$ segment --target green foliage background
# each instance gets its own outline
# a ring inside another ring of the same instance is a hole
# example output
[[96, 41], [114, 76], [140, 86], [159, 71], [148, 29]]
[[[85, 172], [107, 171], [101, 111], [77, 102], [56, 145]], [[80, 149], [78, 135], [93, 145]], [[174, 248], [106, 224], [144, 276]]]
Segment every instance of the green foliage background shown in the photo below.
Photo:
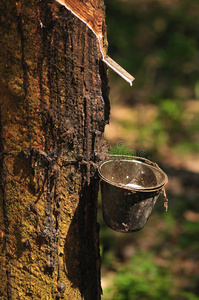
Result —
[[[125, 68], [136, 77], [134, 87], [130, 93], [126, 100], [131, 102], [132, 96], [136, 94], [139, 89], [150, 88], [150, 95], [146, 94], [147, 99], [137, 99], [137, 101], [155, 101], [159, 102], [159, 98], [179, 98], [186, 99], [187, 96], [198, 99], [199, 71], [198, 67], [199, 63], [199, 20], [198, 16], [199, 12], [199, 5], [197, 0], [182, 0], [178, 1], [140, 0], [129, 0], [125, 1], [117, 0], [106, 1], [107, 13], [107, 23], [109, 47], [109, 54]], [[183, 86], [184, 93], [180, 90]]]
[[[105, 225], [100, 213], [98, 218], [101, 225], [102, 280], [104, 290], [103, 300], [151, 300], [155, 299], [194, 300], [199, 299], [199, 206], [198, 201], [199, 190], [197, 173], [187, 170], [184, 163], [193, 156], [192, 165], [197, 164], [199, 160], [199, 26], [199, 0], [109, 0], [105, 2], [107, 9], [107, 23], [109, 47], [108, 54], [136, 78], [132, 88], [110, 69], [110, 94], [112, 111], [110, 128], [115, 122], [122, 130], [122, 135], [113, 139], [111, 135], [106, 136], [111, 144], [113, 153], [138, 154], [142, 152], [143, 156], [159, 163], [168, 174], [174, 184], [168, 185], [167, 192], [169, 200], [169, 212], [165, 213], [163, 207], [163, 200], [159, 200], [146, 226], [142, 231], [132, 234], [122, 234], [114, 232]], [[130, 112], [130, 117], [126, 114], [123, 118], [115, 117], [115, 107], [127, 107]], [[153, 112], [153, 116], [147, 120], [146, 113], [149, 109]], [[117, 141], [123, 141], [124, 147], [119, 147]], [[181, 162], [180, 167], [176, 167], [176, 160]]]

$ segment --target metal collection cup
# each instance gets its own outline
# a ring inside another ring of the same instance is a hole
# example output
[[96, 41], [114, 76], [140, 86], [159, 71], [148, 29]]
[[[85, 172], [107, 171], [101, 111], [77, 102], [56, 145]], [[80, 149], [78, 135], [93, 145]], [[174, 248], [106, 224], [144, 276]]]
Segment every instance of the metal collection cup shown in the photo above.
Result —
[[158, 165], [144, 158], [124, 156], [113, 156], [101, 163], [98, 171], [101, 179], [102, 209], [103, 217], [107, 225], [114, 230], [120, 232], [132, 232], [140, 230], [144, 227], [160, 194], [168, 180], [167, 175], [160, 169]]

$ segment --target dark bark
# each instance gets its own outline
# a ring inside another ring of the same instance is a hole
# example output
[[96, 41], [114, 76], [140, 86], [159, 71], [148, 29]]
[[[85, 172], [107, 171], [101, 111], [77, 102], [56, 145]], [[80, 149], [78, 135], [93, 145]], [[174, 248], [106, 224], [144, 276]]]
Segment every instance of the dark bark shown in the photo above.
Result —
[[[109, 117], [109, 104], [106, 66], [100, 61], [99, 44], [93, 32], [82, 22], [61, 5], [53, 1], [2, 1], [0, 5], [1, 30], [0, 71], [1, 82], [0, 89], [0, 149], [1, 153], [0, 172], [0, 251], [1, 255], [0, 282], [0, 298], [5, 299], [60, 299], [76, 299], [95, 300], [101, 298], [99, 240], [99, 227], [97, 223], [97, 197], [99, 185], [97, 171], [98, 164], [107, 154], [108, 148], [103, 139], [103, 131]], [[99, 10], [103, 17], [103, 1], [97, 1]]]

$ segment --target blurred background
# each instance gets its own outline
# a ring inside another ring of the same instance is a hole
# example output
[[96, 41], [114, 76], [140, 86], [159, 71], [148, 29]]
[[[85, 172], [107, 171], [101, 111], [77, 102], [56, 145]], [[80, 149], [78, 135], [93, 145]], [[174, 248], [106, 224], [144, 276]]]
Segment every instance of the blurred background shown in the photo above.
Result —
[[169, 182], [166, 187], [167, 195], [169, 199], [169, 209], [166, 213], [163, 206], [163, 200], [160, 196], [145, 228], [138, 232], [129, 234], [117, 233], [107, 227], [103, 221], [99, 206], [99, 215], [102, 263], [102, 285], [104, 293], [102, 300], [161, 300], [194, 300], [199, 299], [199, 0], [106, 0], [106, 8], [109, 49], [107, 54], [117, 62], [136, 78], [132, 87], [116, 74], [109, 69], [109, 78], [111, 109], [110, 124], [106, 126], [105, 138], [111, 145], [111, 152], [115, 154], [125, 154], [142, 156], [155, 162], [168, 174]]

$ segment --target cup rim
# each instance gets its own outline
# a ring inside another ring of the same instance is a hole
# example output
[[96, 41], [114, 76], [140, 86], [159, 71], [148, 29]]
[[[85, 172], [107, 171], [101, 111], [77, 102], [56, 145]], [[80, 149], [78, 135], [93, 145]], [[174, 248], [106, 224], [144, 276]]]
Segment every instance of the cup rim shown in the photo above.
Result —
[[[101, 179], [107, 183], [113, 186], [115, 186], [122, 189], [134, 192], [153, 192], [157, 191], [161, 189], [166, 185], [168, 181], [168, 177], [164, 171], [155, 163], [154, 163], [149, 160], [142, 157], [131, 156], [119, 155], [112, 155], [101, 163], [98, 169], [98, 172]], [[127, 161], [139, 163], [146, 165], [151, 168], [157, 170], [162, 173], [165, 179], [164, 179], [162, 183], [156, 186], [139, 188], [133, 187], [128, 187], [122, 184], [118, 183], [115, 182], [107, 178], [102, 174], [101, 169], [103, 165], [112, 161], [115, 161], [113, 160]]]

